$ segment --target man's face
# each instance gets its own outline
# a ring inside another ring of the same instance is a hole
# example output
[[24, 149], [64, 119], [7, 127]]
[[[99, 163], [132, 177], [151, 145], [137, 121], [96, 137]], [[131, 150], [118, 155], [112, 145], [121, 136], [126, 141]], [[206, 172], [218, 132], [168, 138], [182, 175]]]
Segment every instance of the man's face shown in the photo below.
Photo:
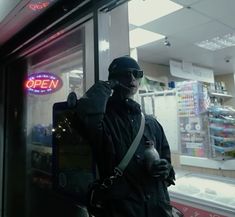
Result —
[[134, 69], [128, 69], [125, 71], [119, 72], [116, 78], [121, 84], [121, 86], [118, 90], [123, 92], [121, 93], [127, 97], [129, 97], [133, 96], [137, 92], [140, 85], [141, 79], [143, 76], [143, 71]]

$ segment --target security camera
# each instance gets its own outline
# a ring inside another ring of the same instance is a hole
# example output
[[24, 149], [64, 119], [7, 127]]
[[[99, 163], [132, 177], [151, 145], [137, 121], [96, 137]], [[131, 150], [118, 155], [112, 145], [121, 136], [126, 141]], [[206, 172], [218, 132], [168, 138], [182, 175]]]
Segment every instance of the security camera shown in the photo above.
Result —
[[172, 46], [171, 45], [169, 41], [164, 41], [164, 45], [168, 47]]
[[165, 46], [170, 47], [171, 45], [171, 44], [168, 39], [168, 37], [165, 37], [164, 44]]
[[229, 63], [231, 59], [231, 57], [225, 57], [224, 59], [226, 63]]

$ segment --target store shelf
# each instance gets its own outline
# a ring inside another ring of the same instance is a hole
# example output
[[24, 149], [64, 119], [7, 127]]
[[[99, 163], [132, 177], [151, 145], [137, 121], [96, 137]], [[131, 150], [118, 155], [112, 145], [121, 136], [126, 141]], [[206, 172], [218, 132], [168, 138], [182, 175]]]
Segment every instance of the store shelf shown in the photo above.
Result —
[[216, 127], [218, 126], [209, 126], [210, 129], [214, 131], [218, 131], [228, 133], [235, 133], [235, 128], [228, 128], [230, 127], [226, 128], [220, 126]]
[[37, 151], [43, 153], [47, 153], [52, 154], [52, 147], [44, 146], [40, 144], [41, 145], [37, 144], [33, 143], [35, 144], [32, 144], [32, 149], [33, 151]]
[[231, 147], [224, 147], [214, 145], [212, 146], [216, 151], [220, 151], [218, 152], [222, 153], [228, 152], [235, 151], [235, 146]]
[[145, 93], [140, 93], [139, 95], [143, 97], [146, 96], [160, 96], [175, 95], [176, 93], [176, 91], [174, 90], [166, 90], [162, 91], [156, 91]]
[[[235, 112], [234, 108], [227, 106], [219, 105], [215, 105], [217, 106], [212, 106], [208, 108], [208, 122], [210, 141], [211, 153], [211, 157], [214, 159], [221, 159], [223, 160], [234, 159], [235, 145]], [[225, 97], [231, 97], [230, 95], [218, 94], [217, 93], [213, 95], [218, 98], [222, 96]]]
[[32, 171], [41, 173], [45, 175], [52, 176], [52, 174], [51, 173], [44, 170], [32, 167], [32, 169], [31, 167]]
[[44, 189], [51, 190], [52, 188], [52, 181], [50, 176], [43, 174], [37, 174], [36, 176], [35, 174], [32, 178], [32, 184], [36, 187], [40, 189]]
[[235, 124], [235, 119], [230, 119], [232, 118], [228, 119], [220, 118], [209, 117], [209, 121], [211, 122], [218, 123], [233, 124]]
[[206, 132], [202, 130], [180, 130], [181, 133], [186, 133], [199, 134], [204, 134], [205, 136]]
[[233, 120], [235, 119], [229, 116], [235, 115], [235, 110], [232, 108], [228, 108], [220, 106], [211, 106], [213, 107], [209, 107], [208, 110], [209, 113], [219, 115], [225, 119], [228, 120]]
[[214, 95], [214, 97], [223, 98], [232, 98], [233, 96], [229, 94], [225, 94], [221, 93], [212, 92], [208, 94], [213, 97]]
[[212, 137], [215, 141], [224, 142], [235, 142], [235, 137], [227, 137], [215, 136], [211, 135], [211, 139]]

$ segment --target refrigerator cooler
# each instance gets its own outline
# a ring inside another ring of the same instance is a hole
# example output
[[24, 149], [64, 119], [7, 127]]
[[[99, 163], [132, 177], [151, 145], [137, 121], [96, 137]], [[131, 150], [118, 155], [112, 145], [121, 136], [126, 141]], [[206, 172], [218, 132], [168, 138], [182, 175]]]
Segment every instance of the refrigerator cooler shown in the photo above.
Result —
[[235, 180], [230, 178], [221, 177], [189, 173], [185, 173], [179, 172], [176, 178], [176, 185], [169, 187], [169, 191], [171, 199], [172, 204], [182, 212], [183, 212], [185, 217], [235, 217]]

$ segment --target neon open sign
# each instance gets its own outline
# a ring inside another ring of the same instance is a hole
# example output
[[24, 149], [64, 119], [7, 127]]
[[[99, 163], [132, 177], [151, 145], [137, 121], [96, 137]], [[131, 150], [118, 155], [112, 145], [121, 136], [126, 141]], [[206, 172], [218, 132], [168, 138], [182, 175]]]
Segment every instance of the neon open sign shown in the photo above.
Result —
[[63, 83], [62, 82], [61, 78], [54, 74], [47, 72], [41, 72], [37, 73], [34, 73], [28, 76], [28, 78], [25, 83], [25, 87], [29, 93], [34, 94], [42, 95], [45, 94], [49, 94], [59, 90], [62, 86]]
[[31, 3], [28, 5], [29, 8], [34, 11], [41, 10], [48, 7], [49, 3], [50, 2], [46, 1], [45, 2]]

